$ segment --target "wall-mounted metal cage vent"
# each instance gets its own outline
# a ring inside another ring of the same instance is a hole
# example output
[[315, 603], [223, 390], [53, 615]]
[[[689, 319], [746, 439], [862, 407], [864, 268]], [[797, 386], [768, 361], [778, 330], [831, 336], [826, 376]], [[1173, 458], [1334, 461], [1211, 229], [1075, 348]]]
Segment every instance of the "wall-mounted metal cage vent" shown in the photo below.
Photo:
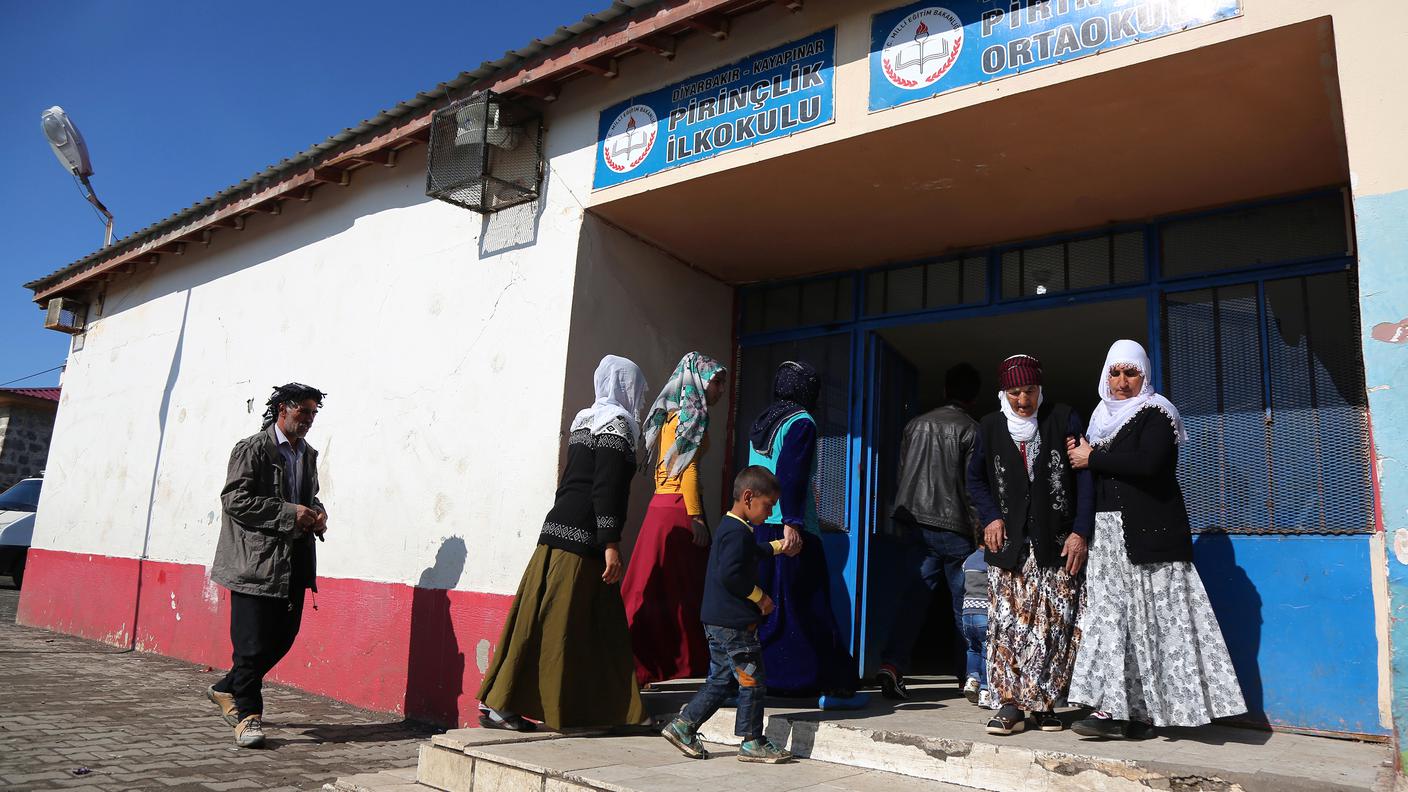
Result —
[[493, 92], [482, 92], [437, 112], [432, 120], [426, 195], [481, 213], [489, 213], [534, 200], [539, 196], [543, 174], [541, 117], [520, 104], [509, 102]]
[[69, 298], [58, 297], [49, 299], [46, 306], [45, 328], [62, 332], [73, 334], [81, 333], [84, 329], [88, 307], [85, 303]]

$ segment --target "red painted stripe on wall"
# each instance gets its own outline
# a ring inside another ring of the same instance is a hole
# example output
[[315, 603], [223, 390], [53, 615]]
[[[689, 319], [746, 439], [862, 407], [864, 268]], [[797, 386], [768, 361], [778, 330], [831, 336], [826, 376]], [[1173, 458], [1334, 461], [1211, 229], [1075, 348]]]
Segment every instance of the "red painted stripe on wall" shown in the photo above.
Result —
[[[476, 693], [482, 677], [479, 665], [490, 658], [512, 600], [511, 596], [337, 578], [320, 578], [315, 610], [310, 595], [294, 650], [271, 673], [269, 679], [370, 709], [457, 727], [476, 723]], [[137, 560], [31, 548], [19, 608], [19, 623], [128, 647], [136, 610], [137, 649], [224, 669], [229, 665], [229, 591], [209, 581], [201, 565], [148, 561], [141, 565], [140, 609], [133, 609], [138, 597]]]

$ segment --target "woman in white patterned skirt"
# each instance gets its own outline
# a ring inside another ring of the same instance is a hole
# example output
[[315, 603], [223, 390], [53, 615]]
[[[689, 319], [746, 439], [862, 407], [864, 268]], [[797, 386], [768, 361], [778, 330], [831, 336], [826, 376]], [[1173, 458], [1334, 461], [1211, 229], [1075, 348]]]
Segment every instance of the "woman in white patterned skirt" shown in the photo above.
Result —
[[1067, 700], [1095, 708], [1093, 715], [1072, 725], [1077, 735], [1115, 739], [1142, 739], [1152, 736], [1155, 726], [1195, 726], [1247, 711], [1225, 642], [1194, 564], [1188, 513], [1176, 477], [1178, 448], [1186, 439], [1178, 409], [1151, 388], [1149, 360], [1141, 344], [1123, 339], [1111, 347], [1099, 380], [1100, 405], [1094, 410], [1086, 438], [1068, 443], [1071, 467], [1095, 472], [1096, 526], [1088, 563], [1086, 602], [1079, 619], [1081, 641]]

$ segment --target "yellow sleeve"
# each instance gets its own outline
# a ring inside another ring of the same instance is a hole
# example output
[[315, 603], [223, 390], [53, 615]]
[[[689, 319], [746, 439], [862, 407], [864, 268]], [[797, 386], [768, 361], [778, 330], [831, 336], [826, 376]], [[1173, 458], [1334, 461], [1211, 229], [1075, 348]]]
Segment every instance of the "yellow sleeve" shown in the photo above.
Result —
[[773, 555], [783, 554], [783, 540], [773, 540], [768, 543], [772, 550]]
[[681, 473], [680, 490], [688, 514], [692, 516], [698, 516], [703, 514], [701, 485], [698, 473], [698, 462], [705, 449], [701, 447], [695, 453], [686, 467]]
[[765, 592], [759, 587], [755, 586], [752, 592], [746, 597], [751, 601], [755, 603], [760, 602], [765, 595]]

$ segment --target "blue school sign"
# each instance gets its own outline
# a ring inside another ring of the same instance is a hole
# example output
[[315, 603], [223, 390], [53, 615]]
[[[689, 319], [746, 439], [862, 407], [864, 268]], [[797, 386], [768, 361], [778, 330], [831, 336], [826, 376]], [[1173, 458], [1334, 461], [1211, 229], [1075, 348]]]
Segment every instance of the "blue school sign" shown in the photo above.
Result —
[[835, 28], [742, 59], [711, 71], [628, 100], [603, 111], [600, 118], [594, 188], [602, 188], [829, 123], [833, 117], [834, 53]]
[[869, 108], [874, 112], [971, 85], [1005, 77], [1241, 15], [1240, 0], [943, 0], [911, 4], [872, 16]]

